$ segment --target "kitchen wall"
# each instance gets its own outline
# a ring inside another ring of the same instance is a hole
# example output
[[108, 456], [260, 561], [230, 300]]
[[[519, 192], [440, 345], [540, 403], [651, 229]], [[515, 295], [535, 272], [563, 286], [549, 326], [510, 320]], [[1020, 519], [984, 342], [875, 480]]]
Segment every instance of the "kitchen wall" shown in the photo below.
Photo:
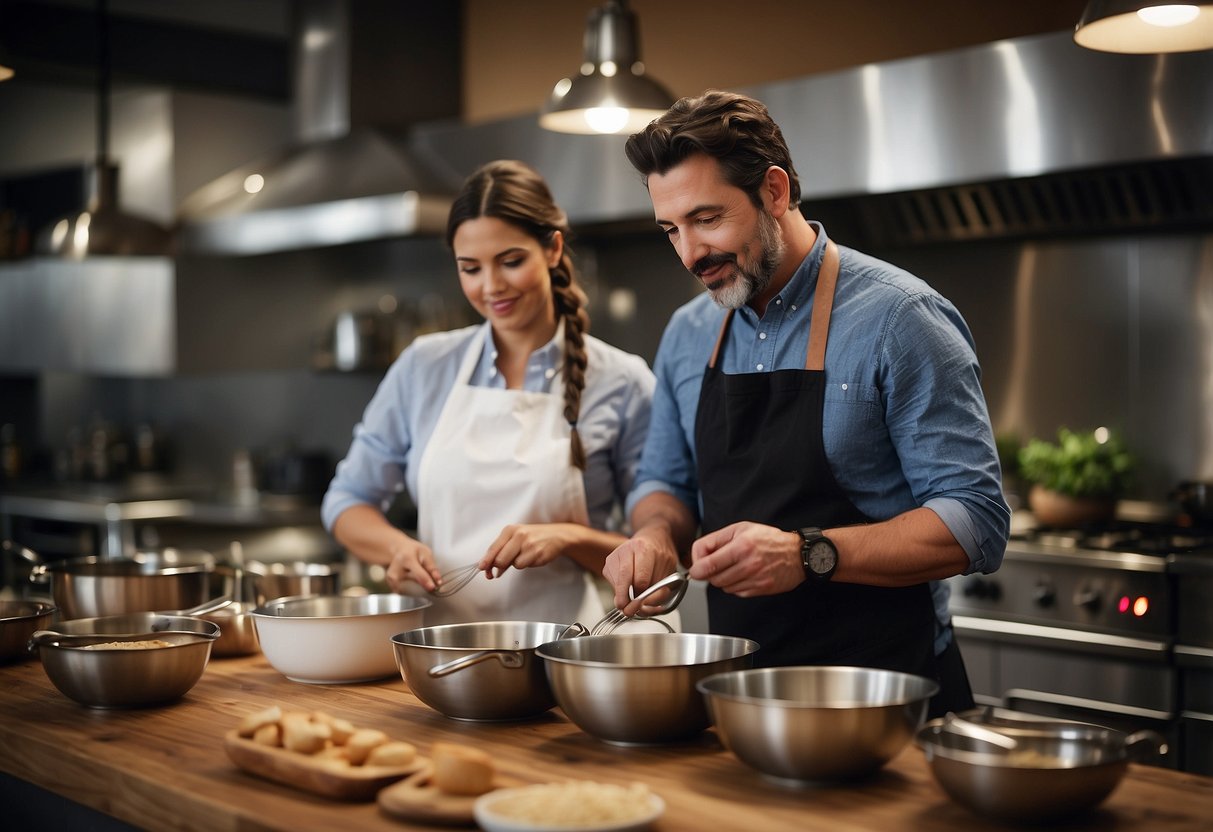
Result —
[[[1122, 431], [1144, 463], [1134, 496], [1161, 500], [1180, 478], [1213, 476], [1211, 329], [1210, 243], [1205, 235], [1125, 236], [954, 244], [872, 252], [911, 269], [953, 298], [974, 329], [996, 431], [1028, 436], [1052, 434], [1062, 423], [1077, 428], [1105, 424]], [[4, 396], [27, 403], [6, 409], [38, 423], [23, 429], [22, 442], [61, 447], [69, 429], [97, 415], [126, 425], [152, 420], [172, 436], [183, 475], [214, 480], [226, 478], [235, 449], [292, 443], [340, 455], [379, 378], [375, 373], [325, 374], [310, 369], [312, 350], [338, 310], [369, 307], [388, 294], [407, 304], [436, 295], [466, 313], [446, 251], [436, 240], [386, 242], [254, 258], [192, 258], [176, 262], [178, 278], [192, 305], [218, 307], [190, 342], [220, 359], [243, 327], [274, 329], [274, 353], [256, 370], [209, 370], [172, 378], [116, 379], [55, 373], [0, 379]], [[643, 49], [650, 71], [681, 95], [711, 86], [737, 87], [864, 63], [1073, 26], [1083, 2], [984, 3], [981, 16], [961, 0], [916, 4], [751, 2], [744, 6], [707, 0], [690, 16], [683, 4], [631, 3], [641, 20]], [[554, 80], [579, 64], [582, 27], [593, 0], [534, 0], [523, 5], [465, 0], [464, 118], [472, 123], [534, 112]], [[651, 359], [669, 313], [698, 290], [659, 234], [585, 227], [574, 245], [591, 295], [595, 334]], [[0, 173], [88, 156], [91, 112], [85, 92], [76, 92], [73, 117], [55, 106], [54, 142], [39, 142], [46, 122], [23, 122], [18, 141], [1, 135]], [[178, 114], [173, 125], [178, 141], [194, 137], [199, 152], [178, 152], [175, 197], [242, 160], [243, 150], [224, 136], [222, 117]], [[249, 157], [286, 134], [286, 106], [240, 101], [249, 111], [226, 126], [263, 125], [246, 147]], [[794, 44], [772, 49], [770, 32], [796, 33]], [[11, 94], [0, 85], [0, 114]], [[722, 43], [720, 32], [743, 33]]]

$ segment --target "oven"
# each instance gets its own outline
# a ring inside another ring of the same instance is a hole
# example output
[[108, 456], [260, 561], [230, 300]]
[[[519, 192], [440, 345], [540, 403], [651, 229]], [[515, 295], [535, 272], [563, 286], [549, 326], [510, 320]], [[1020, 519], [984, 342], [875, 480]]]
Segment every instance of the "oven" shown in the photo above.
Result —
[[[1127, 731], [1151, 729], [1165, 737], [1171, 751], [1145, 762], [1207, 774], [1213, 742], [1213, 640], [1178, 636], [1179, 622], [1197, 618], [1209, 625], [1213, 580], [1213, 535], [1163, 525], [1120, 523], [1096, 531], [1034, 530], [1010, 541], [999, 572], [951, 578], [953, 620], [977, 702], [1037, 714], [1097, 723]], [[1177, 563], [1202, 572], [1204, 585], [1177, 571]]]
[[1213, 777], [1213, 554], [1183, 553], [1168, 556], [1168, 566], [1175, 579], [1179, 608], [1175, 657], [1179, 673], [1180, 697], [1179, 727], [1183, 770]]

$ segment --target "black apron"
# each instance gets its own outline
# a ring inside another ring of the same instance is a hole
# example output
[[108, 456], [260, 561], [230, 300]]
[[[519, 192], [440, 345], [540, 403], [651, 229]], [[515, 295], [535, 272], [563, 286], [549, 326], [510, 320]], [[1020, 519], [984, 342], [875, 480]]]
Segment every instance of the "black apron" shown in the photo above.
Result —
[[[789, 530], [812, 526], [826, 528], [871, 522], [840, 489], [827, 463], [823, 442], [824, 356], [839, 264], [837, 245], [828, 241], [815, 292], [805, 368], [726, 375], [717, 366], [733, 313], [727, 313], [703, 379], [695, 427], [698, 475], [703, 504], [702, 531], [706, 534], [738, 521], [751, 521]], [[933, 650], [934, 614], [929, 584], [890, 588], [831, 581], [807, 580], [791, 591], [773, 596], [739, 598], [710, 585], [707, 591], [710, 632], [749, 638], [760, 644], [755, 666], [832, 664], [885, 668], [939, 679]]]

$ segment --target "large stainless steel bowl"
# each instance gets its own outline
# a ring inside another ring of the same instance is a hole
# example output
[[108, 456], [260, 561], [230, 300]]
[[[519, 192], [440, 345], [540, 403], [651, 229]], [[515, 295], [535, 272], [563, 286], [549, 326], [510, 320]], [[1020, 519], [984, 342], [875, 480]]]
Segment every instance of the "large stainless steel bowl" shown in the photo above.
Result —
[[544, 713], [555, 705], [542, 660], [534, 655], [540, 644], [556, 640], [569, 626], [565, 624], [517, 621], [454, 624], [423, 628], [398, 634], [392, 638], [397, 664], [401, 674], [414, 694], [433, 709], [455, 719], [481, 721], [526, 719]]
[[291, 680], [309, 683], [350, 683], [376, 680], [396, 675], [398, 671], [391, 639], [395, 634], [422, 627], [425, 609], [432, 605], [429, 599], [390, 594], [373, 594], [362, 596], [322, 596], [283, 598], [272, 601], [252, 611], [262, 652], [273, 667]]
[[589, 735], [613, 744], [655, 744], [687, 739], [711, 724], [702, 698], [696, 691], [696, 683], [713, 674], [749, 667], [760, 645], [750, 640], [726, 636], [699, 634], [644, 633], [581, 637], [550, 642], [539, 647], [535, 653], [544, 659], [547, 675], [556, 700], [568, 718]]
[[337, 564], [303, 561], [264, 563], [257, 561], [251, 561], [246, 564], [246, 572], [252, 575], [256, 592], [268, 600], [286, 597], [337, 595], [341, 592], [341, 566]]
[[916, 737], [940, 786], [952, 798], [977, 814], [1002, 821], [1021, 823], [1051, 822], [1092, 809], [1104, 800], [1120, 782], [1130, 761], [1154, 752], [1167, 751], [1161, 736], [1147, 730], [1131, 735], [1102, 726], [1062, 721], [1000, 721], [972, 713], [961, 715], [1016, 740], [1014, 748], [1003, 748], [955, 729], [947, 719], [936, 719], [921, 727]]
[[32, 657], [29, 647], [29, 641], [34, 632], [45, 628], [51, 621], [58, 607], [48, 602], [16, 600], [18, 601], [0, 601], [0, 663], [18, 660]]
[[706, 699], [721, 741], [741, 760], [767, 776], [785, 781], [806, 782], [859, 777], [877, 770], [906, 746], [923, 720], [929, 699], [940, 689], [935, 681], [922, 677], [880, 669], [831, 666], [798, 666], [747, 670], [717, 675], [699, 682], [698, 688]]
[[49, 582], [52, 596], [64, 619], [76, 619], [109, 616], [141, 611], [178, 610], [199, 606], [210, 597], [210, 573], [215, 567], [215, 558], [204, 550], [166, 549], [139, 552], [129, 557], [117, 558], [85, 557], [35, 565], [29, 579], [37, 584]]
[[[49, 680], [65, 695], [79, 703], [94, 708], [127, 708], [151, 706], [176, 700], [188, 692], [198, 681], [207, 666], [213, 641], [219, 636], [219, 628], [213, 623], [186, 616], [161, 615], [154, 613], [138, 613], [128, 615], [66, 621], [57, 624], [54, 631], [42, 631], [34, 635], [33, 642]], [[109, 650], [84, 649], [86, 644], [122, 640], [128, 637], [169, 641], [172, 646], [145, 649]]]

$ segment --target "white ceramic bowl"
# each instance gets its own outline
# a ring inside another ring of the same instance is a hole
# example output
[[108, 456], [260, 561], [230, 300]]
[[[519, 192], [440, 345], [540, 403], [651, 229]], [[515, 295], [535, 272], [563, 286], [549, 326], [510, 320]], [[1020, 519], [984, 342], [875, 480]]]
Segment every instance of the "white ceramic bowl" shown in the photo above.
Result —
[[532, 786], [498, 789], [477, 798], [473, 808], [474, 819], [485, 832], [636, 832], [649, 829], [665, 810], [665, 803], [661, 797], [650, 792], [645, 794], [643, 806], [637, 806], [638, 812], [627, 820], [588, 822], [562, 822], [554, 818], [541, 821], [522, 820], [500, 812], [498, 808], [504, 801], [511, 801], [528, 792], [537, 792], [540, 800], [544, 789], [559, 788], [561, 784], [542, 784]]
[[252, 611], [262, 652], [275, 669], [294, 681], [323, 684], [364, 682], [398, 675], [392, 639], [395, 634], [423, 626], [424, 609], [431, 605], [429, 599], [390, 594], [374, 594], [363, 596], [317, 596], [280, 598]]

